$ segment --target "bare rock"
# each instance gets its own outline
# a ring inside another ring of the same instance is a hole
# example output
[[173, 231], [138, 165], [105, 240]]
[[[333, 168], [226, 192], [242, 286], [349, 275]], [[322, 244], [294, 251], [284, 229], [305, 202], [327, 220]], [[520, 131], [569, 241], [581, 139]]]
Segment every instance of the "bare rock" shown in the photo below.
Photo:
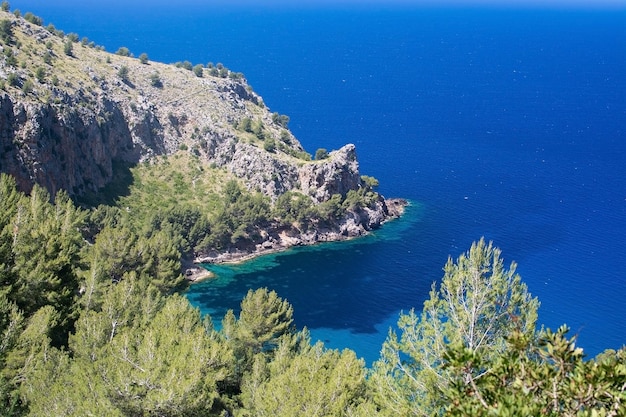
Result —
[[[223, 169], [228, 176], [238, 178], [252, 191], [260, 191], [273, 201], [290, 190], [309, 196], [314, 204], [324, 203], [335, 195], [346, 196], [352, 191], [369, 191], [361, 178], [355, 146], [350, 144], [330, 153], [326, 159], [314, 162], [302, 157], [304, 149], [297, 139], [286, 129], [241, 76], [211, 77], [206, 70], [202, 78], [187, 69], [155, 62], [144, 64], [137, 59], [115, 55], [75, 42], [71, 56], [50, 54], [50, 50], [63, 50], [63, 39], [12, 14], [0, 11], [1, 18], [12, 20], [14, 34], [20, 34], [21, 48], [13, 48], [13, 54], [30, 53], [19, 58], [24, 62], [19, 67], [9, 62], [7, 52], [0, 61], [0, 76], [6, 85], [0, 96], [0, 171], [12, 174], [21, 190], [28, 192], [35, 183], [45, 187], [53, 197], [61, 188], [74, 197], [100, 190], [113, 179], [116, 162], [132, 164], [187, 150], [209, 167]], [[343, 218], [302, 231], [295, 226], [264, 230], [248, 247], [234, 248], [228, 252], [200, 254], [201, 261], [220, 262], [237, 260], [256, 254], [280, 250], [297, 245], [306, 245], [361, 236], [401, 213], [405, 202], [380, 199], [368, 202], [368, 206], [349, 210]], [[251, 119], [261, 130], [254, 133], [238, 126], [245, 119]], [[43, 55], [54, 61], [54, 65], [42, 65]], [[44, 67], [44, 78], [32, 75]], [[124, 67], [126, 76], [122, 79], [119, 73]], [[187, 268], [193, 276], [197, 271]]]
[[327, 158], [310, 164], [303, 165], [298, 172], [301, 190], [306, 194], [312, 196], [316, 201], [321, 202], [329, 200], [335, 194], [339, 194], [345, 196], [350, 189], [357, 189], [362, 186], [358, 163], [356, 156], [356, 150], [354, 144], [348, 144], [338, 150], [331, 152]]

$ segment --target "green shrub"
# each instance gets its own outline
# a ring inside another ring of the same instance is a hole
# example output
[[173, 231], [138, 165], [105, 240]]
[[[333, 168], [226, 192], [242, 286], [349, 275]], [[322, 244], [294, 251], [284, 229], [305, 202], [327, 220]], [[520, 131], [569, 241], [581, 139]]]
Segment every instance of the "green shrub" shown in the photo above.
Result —
[[38, 67], [35, 72], [35, 76], [39, 83], [43, 83], [45, 82], [46, 72], [44, 68], [42, 67]]
[[10, 5], [8, 1], [3, 1], [0, 6], [2, 10], [3, 11], [8, 12], [10, 8]]
[[161, 88], [163, 85], [160, 76], [158, 72], [153, 72], [150, 76], [150, 82], [153, 87]]
[[26, 12], [24, 16], [24, 19], [35, 25], [42, 26], [43, 22], [42, 18], [39, 17], [30, 12]]
[[17, 60], [11, 48], [5, 48], [4, 50], [5, 60], [6, 64], [13, 67], [17, 65]]
[[315, 160], [322, 160], [328, 158], [329, 154], [326, 148], [318, 148], [315, 154]]
[[73, 43], [69, 38], [64, 44], [64, 53], [69, 56], [72, 56], [73, 54]]
[[379, 181], [375, 178], [371, 176], [363, 175], [362, 174], [361, 179], [365, 184], [366, 186], [367, 187], [371, 189], [377, 188], [379, 185]]
[[28, 79], [23, 83], [22, 87], [22, 91], [26, 94], [27, 94], [33, 91], [34, 86], [32, 81], [29, 79]]
[[116, 55], [128, 57], [131, 55], [130, 50], [126, 47], [121, 47], [116, 51]]
[[129, 70], [127, 66], [124, 65], [120, 67], [117, 74], [120, 79], [125, 83], [129, 81]]
[[149, 59], [147, 53], [141, 53], [139, 57], [139, 61], [143, 64], [147, 64]]
[[263, 124], [262, 120], [259, 119], [252, 123], [252, 133], [254, 133], [259, 140], [264, 140], [265, 138], [265, 128]]
[[289, 116], [285, 115], [279, 115], [279, 113], [275, 112], [272, 115], [272, 121], [277, 124], [284, 128], [287, 128], [290, 120]]
[[282, 130], [280, 134], [280, 140], [286, 144], [289, 145], [291, 144], [291, 138], [287, 130]]
[[13, 36], [13, 24], [11, 20], [7, 19], [2, 19], [4, 20], [0, 20], [0, 38], [3, 42], [7, 44], [12, 42]]
[[7, 77], [7, 81], [9, 84], [9, 85], [14, 87], [19, 85], [20, 81], [20, 80], [19, 76], [15, 73], [9, 73]]
[[200, 64], [198, 64], [193, 67], [193, 71], [196, 76], [202, 79], [204, 67]]
[[272, 153], [274, 153], [276, 149], [276, 144], [274, 139], [273, 138], [270, 138], [266, 139], [263, 146], [265, 151]]
[[312, 159], [312, 158], [311, 154], [305, 151], [301, 151], [299, 152], [295, 152], [295, 154], [294, 156], [304, 161], [311, 161]]
[[251, 119], [246, 117], [246, 118], [241, 119], [237, 127], [240, 130], [247, 132], [252, 133], [252, 121]]

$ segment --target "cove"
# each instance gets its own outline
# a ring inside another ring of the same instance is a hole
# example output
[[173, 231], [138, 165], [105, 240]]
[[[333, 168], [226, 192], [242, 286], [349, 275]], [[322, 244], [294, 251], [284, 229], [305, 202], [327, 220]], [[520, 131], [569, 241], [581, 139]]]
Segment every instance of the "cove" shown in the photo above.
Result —
[[203, 313], [210, 315], [216, 327], [220, 329], [222, 318], [229, 308], [239, 314], [239, 303], [249, 290], [264, 287], [275, 291], [293, 305], [296, 326], [300, 329], [306, 326], [311, 332], [313, 341], [322, 340], [328, 348], [351, 348], [369, 364], [376, 359], [389, 328], [396, 323], [400, 310], [420, 307], [428, 292], [431, 282], [416, 274], [420, 258], [416, 238], [423, 223], [424, 206], [412, 201], [401, 218], [387, 222], [379, 229], [364, 237], [340, 242], [324, 243], [312, 246], [293, 248], [287, 251], [263, 256], [238, 264], [203, 265], [215, 274], [216, 278], [191, 285], [185, 294], [189, 301]]

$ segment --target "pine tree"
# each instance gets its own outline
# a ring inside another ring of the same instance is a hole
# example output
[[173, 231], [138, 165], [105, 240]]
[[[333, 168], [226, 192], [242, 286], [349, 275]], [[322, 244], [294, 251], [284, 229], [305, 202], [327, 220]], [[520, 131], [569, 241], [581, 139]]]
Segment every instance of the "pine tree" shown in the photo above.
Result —
[[[401, 333], [400, 339], [391, 331], [383, 346], [380, 360], [376, 363], [372, 381], [378, 392], [380, 404], [391, 413], [397, 415], [430, 415], [435, 407], [440, 392], [444, 391], [454, 379], [443, 366], [445, 353], [450, 346], [462, 346], [472, 353], [489, 360], [503, 354], [507, 348], [507, 340], [515, 331], [530, 337], [534, 334], [539, 302], [529, 294], [519, 275], [515, 273], [516, 266], [513, 262], [508, 270], [504, 268], [499, 249], [481, 239], [459, 257], [456, 263], [449, 259], [444, 269], [445, 274], [438, 291], [434, 284], [420, 317], [413, 311], [401, 315], [398, 323]], [[464, 380], [468, 383], [490, 370], [479, 366], [464, 368]]]
[[232, 351], [224, 341], [189, 303], [183, 296], [175, 295], [165, 298], [148, 282], [130, 274], [123, 281], [107, 290], [99, 309], [85, 310], [76, 324], [76, 332], [70, 339], [71, 360], [63, 362], [63, 366], [38, 366], [49, 369], [48, 375], [40, 374], [41, 380], [28, 383], [41, 385], [39, 390], [30, 390], [27, 396], [32, 415], [45, 415], [44, 410], [55, 415], [109, 415], [113, 416], [146, 415], [189, 416], [209, 414], [220, 395], [216, 386], [229, 377], [234, 368]]
[[279, 297], [275, 291], [270, 291], [266, 288], [262, 288], [255, 291], [249, 290], [247, 294], [241, 302], [241, 312], [237, 321], [236, 338], [252, 349], [253, 353], [257, 353], [275, 347], [279, 338], [283, 335], [293, 331], [293, 309], [289, 302]]
[[42, 188], [35, 185], [28, 198], [22, 198], [17, 202], [10, 226], [12, 233], [10, 260], [10, 267], [5, 267], [7, 297], [16, 303], [26, 316], [30, 316], [42, 307], [49, 305], [59, 312], [58, 331], [54, 338], [55, 344], [62, 344], [75, 317], [73, 312], [76, 294], [78, 293], [78, 271], [81, 257], [80, 253], [83, 242], [81, 231], [87, 214], [75, 207], [65, 192], [58, 193], [54, 204], [50, 202], [49, 194]]
[[299, 345], [300, 349], [294, 351], [293, 344], [289, 338], [283, 338], [272, 361], [266, 363], [262, 357], [257, 356], [252, 370], [244, 380], [242, 396], [244, 404], [241, 416], [313, 417], [322, 416], [336, 417], [345, 416], [375, 416], [375, 410], [372, 404], [367, 402], [366, 393], [364, 360], [357, 358], [354, 352], [346, 349], [342, 351], [325, 349], [321, 341], [312, 346], [309, 341]]
[[[566, 337], [568, 330], [565, 325], [554, 332], [548, 330], [540, 332], [538, 338], [532, 338], [517, 331], [509, 338], [507, 351], [500, 355], [490, 358], [459, 345], [450, 348], [445, 356], [446, 367], [453, 379], [445, 391], [440, 392], [440, 406], [447, 416], [539, 415], [546, 416], [617, 416], [626, 415], [626, 349], [605, 352], [593, 360], [584, 361], [584, 350], [576, 346], [575, 339]], [[488, 368], [490, 370], [479, 377], [468, 380], [465, 371], [468, 367]]]
[[289, 303], [278, 296], [275, 291], [270, 291], [266, 288], [262, 288], [255, 291], [249, 290], [241, 303], [241, 310], [238, 320], [232, 310], [228, 311], [222, 322], [222, 332], [234, 351], [236, 361], [234, 374], [232, 379], [228, 381], [229, 390], [236, 391], [240, 390], [241, 379], [246, 372], [250, 371], [256, 355], [271, 355], [284, 336], [292, 336], [295, 331], [293, 324], [293, 308]]

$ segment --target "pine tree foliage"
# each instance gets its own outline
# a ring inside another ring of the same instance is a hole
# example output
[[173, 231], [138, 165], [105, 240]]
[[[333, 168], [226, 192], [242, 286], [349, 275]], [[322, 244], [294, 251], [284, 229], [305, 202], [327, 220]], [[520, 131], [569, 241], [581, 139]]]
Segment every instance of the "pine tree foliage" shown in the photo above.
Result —
[[[196, 416], [207, 415], [218, 397], [217, 384], [229, 376], [233, 360], [232, 352], [220, 337], [203, 320], [199, 312], [191, 307], [186, 299], [178, 295], [163, 298], [158, 291], [143, 287], [128, 279], [110, 289], [100, 311], [89, 310], [77, 321], [76, 332], [70, 340], [70, 351], [73, 358], [60, 373], [52, 371], [42, 380], [51, 381], [42, 395], [33, 390], [26, 395], [32, 409], [49, 410], [59, 406], [64, 411], [58, 415], [80, 415], [97, 404], [110, 415]], [[67, 386], [76, 388], [80, 395], [67, 394]]]
[[327, 350], [320, 342], [312, 344], [307, 330], [295, 331], [292, 305], [269, 289], [250, 290], [242, 301], [239, 316], [229, 310], [219, 332], [175, 290], [182, 280], [180, 258], [199, 246], [216, 248], [243, 245], [253, 240], [258, 225], [277, 216], [296, 223], [323, 222], [346, 209], [340, 195], [314, 208], [301, 195], [287, 195], [270, 211], [268, 201], [233, 182], [225, 184], [222, 199], [216, 201], [217, 212], [210, 216], [194, 204], [182, 204], [174, 209], [154, 207], [144, 212], [102, 206], [88, 213], [76, 207], [63, 191], [52, 197], [37, 185], [28, 196], [17, 191], [13, 178], [0, 173], [0, 415], [5, 416], [264, 416], [493, 416], [541, 415], [552, 416], [626, 416], [626, 349], [606, 352], [589, 361], [564, 327], [555, 332], [536, 330], [538, 301], [529, 294], [512, 264], [506, 269], [497, 248], [481, 239], [469, 251], [447, 262], [440, 285], [434, 285], [421, 313], [411, 311], [400, 316], [397, 333], [391, 331], [383, 346], [380, 359], [369, 372], [352, 351]]
[[150, 279], [164, 294], [179, 286], [184, 279], [181, 274], [180, 252], [176, 244], [176, 239], [163, 230], [158, 230], [147, 236], [138, 234], [128, 224], [123, 224], [113, 227], [106, 227], [97, 235], [95, 243], [88, 251], [90, 263], [92, 269], [91, 274], [95, 274], [93, 279], [100, 280], [108, 280], [115, 284], [124, 279], [126, 274], [132, 272], [142, 277]]
[[19, 415], [19, 400], [18, 387], [13, 377], [14, 375], [6, 372], [6, 359], [18, 345], [16, 345], [24, 329], [24, 317], [15, 304], [7, 300], [4, 295], [0, 295], [0, 415], [8, 416]]
[[40, 309], [27, 320], [23, 329], [11, 350], [7, 353], [1, 374], [3, 379], [10, 381], [14, 389], [13, 395], [20, 401], [17, 407], [21, 408], [28, 404], [27, 398], [31, 395], [40, 395], [46, 391], [40, 391], [50, 379], [47, 379], [58, 370], [57, 362], [62, 360], [62, 354], [55, 348], [51, 346], [53, 330], [61, 317], [52, 306], [45, 306]]
[[29, 197], [16, 191], [14, 180], [4, 174], [0, 176], [1, 213], [0, 218], [0, 277], [3, 285], [2, 292], [27, 315], [31, 315], [44, 306], [50, 305], [60, 313], [60, 319], [57, 324], [59, 332], [55, 337], [55, 343], [62, 343], [64, 330], [70, 327], [75, 317], [73, 313], [76, 295], [78, 291], [78, 276], [81, 265], [80, 251], [83, 245], [82, 231], [86, 220], [86, 213], [76, 207], [66, 194], [61, 191], [56, 195], [54, 203], [50, 203], [50, 196], [42, 187], [34, 186]]
[[[413, 415], [428, 415], [432, 413], [437, 394], [451, 383], [449, 372], [442, 366], [445, 353], [449, 346], [460, 345], [474, 353], [489, 358], [503, 354], [506, 350], [508, 337], [515, 331], [531, 336], [534, 332], [537, 315], [538, 301], [529, 294], [519, 275], [515, 273], [516, 264], [512, 263], [508, 271], [504, 266], [499, 249], [482, 239], [472, 245], [469, 251], [461, 255], [456, 262], [449, 258], [444, 270], [444, 276], [438, 290], [433, 283], [429, 299], [425, 302], [422, 314], [418, 316], [413, 310], [406, 314], [401, 314], [398, 324], [401, 334], [400, 339], [392, 332], [384, 343], [381, 358], [377, 363], [373, 379], [377, 384], [382, 404], [392, 412]], [[489, 368], [469, 367], [465, 369], [465, 378], [469, 381], [483, 374], [490, 372]]]
[[274, 360], [268, 363], [259, 358], [255, 361], [253, 369], [246, 377], [243, 388], [244, 408], [240, 416], [266, 416], [297, 417], [374, 415], [365, 413], [375, 412], [372, 404], [367, 402], [365, 378], [366, 374], [363, 359], [357, 359], [355, 353], [349, 350], [342, 351], [325, 349], [320, 341], [312, 346], [308, 342], [301, 350], [294, 352], [289, 344], [279, 346]]
[[242, 301], [241, 306], [241, 311], [237, 325], [237, 337], [243, 340], [252, 347], [254, 353], [270, 348], [275, 345], [279, 337], [293, 330], [293, 309], [289, 302], [279, 297], [275, 291], [269, 291], [266, 287], [255, 291], [249, 290], [247, 294]]
[[257, 354], [264, 357], [272, 355], [275, 349], [285, 337], [291, 338], [295, 331], [293, 324], [293, 309], [289, 302], [279, 297], [275, 291], [269, 291], [266, 287], [255, 290], [249, 290], [241, 303], [241, 311], [237, 319], [233, 311], [229, 309], [222, 322], [222, 330], [225, 337], [233, 348], [236, 360], [236, 368], [233, 378], [230, 382], [231, 389], [238, 391], [243, 375], [250, 370]]
[[[453, 377], [453, 381], [441, 395], [440, 407], [448, 416], [515, 416], [522, 415], [537, 416], [626, 416], [626, 351], [606, 352], [593, 360], [585, 361], [583, 350], [575, 345], [575, 338], [567, 338], [568, 327], [563, 326], [555, 332], [543, 330], [535, 340], [519, 332], [512, 334], [508, 342], [509, 347], [504, 354], [490, 358], [459, 345], [450, 348], [445, 357], [446, 367]], [[490, 372], [468, 381], [465, 369], [471, 367], [489, 368]]]

